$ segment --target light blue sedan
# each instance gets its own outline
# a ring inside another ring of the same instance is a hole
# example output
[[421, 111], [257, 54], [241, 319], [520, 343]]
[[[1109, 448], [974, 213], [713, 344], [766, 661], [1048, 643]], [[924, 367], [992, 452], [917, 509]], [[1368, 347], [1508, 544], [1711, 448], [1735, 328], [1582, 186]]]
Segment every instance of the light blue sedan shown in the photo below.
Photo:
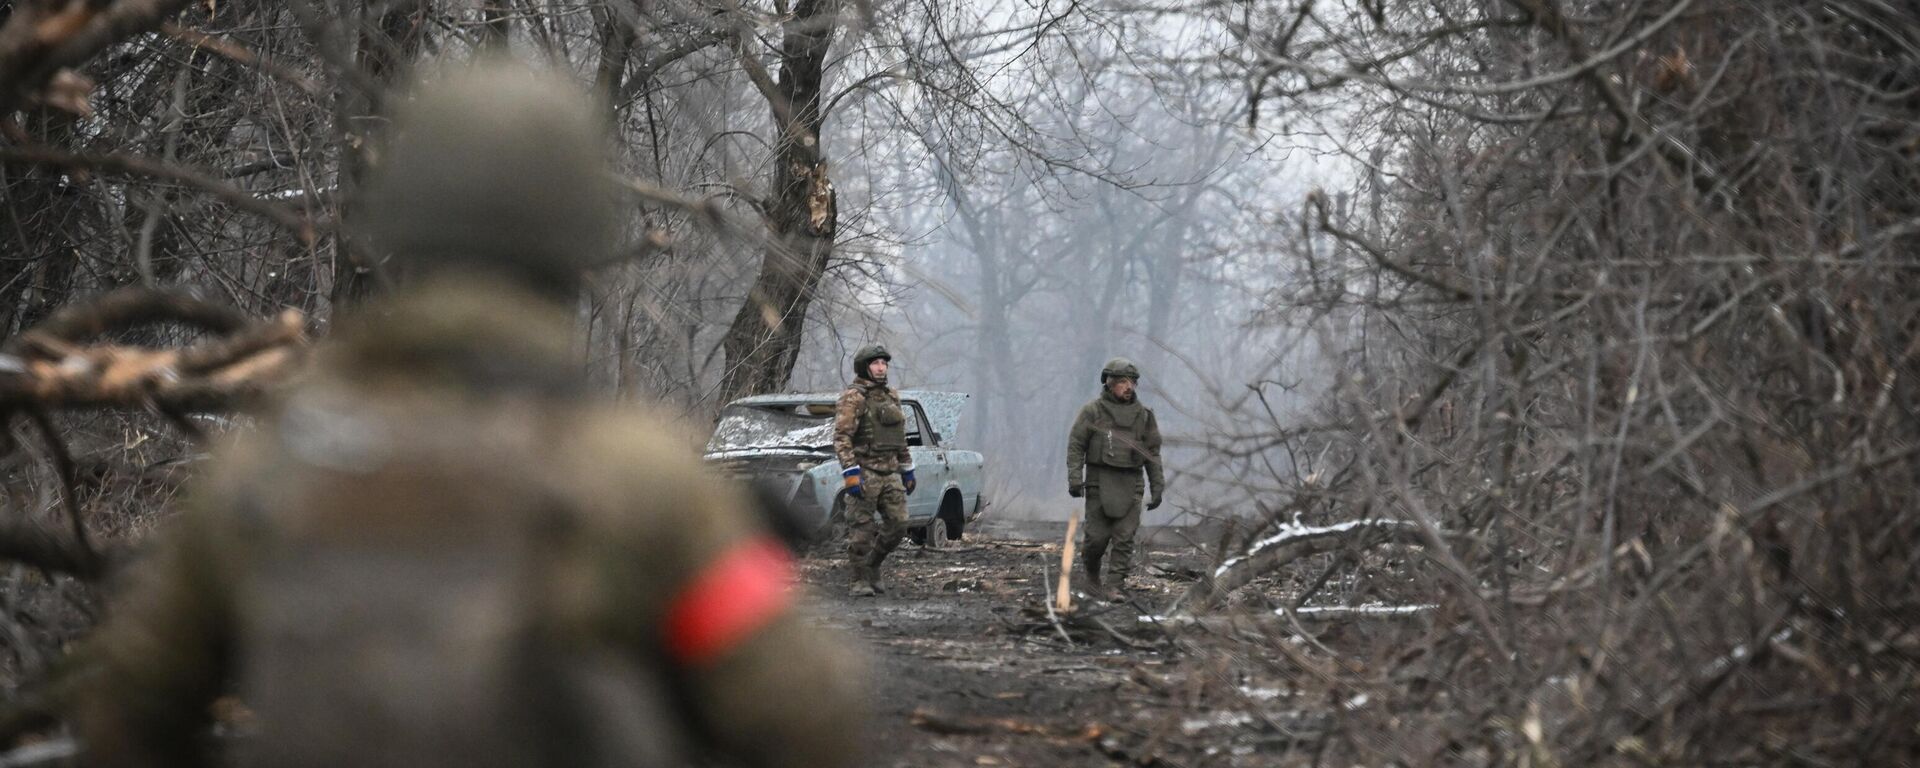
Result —
[[[723, 410], [705, 452], [705, 459], [739, 478], [760, 483], [787, 499], [823, 532], [845, 522], [845, 497], [840, 465], [832, 450], [833, 412], [838, 393], [759, 395], [734, 401]], [[978, 452], [951, 448], [946, 441], [956, 432], [968, 395], [960, 393], [903, 390], [900, 399], [910, 412], [908, 440], [916, 472], [917, 491], [908, 497], [909, 535], [915, 542], [936, 548], [958, 539], [988, 506], [982, 498], [984, 457]]]

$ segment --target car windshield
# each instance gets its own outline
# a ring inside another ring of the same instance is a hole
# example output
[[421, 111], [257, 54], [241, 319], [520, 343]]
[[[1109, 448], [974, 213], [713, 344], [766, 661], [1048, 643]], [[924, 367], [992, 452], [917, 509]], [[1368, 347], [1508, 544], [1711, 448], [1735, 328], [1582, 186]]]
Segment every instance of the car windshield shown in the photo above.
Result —
[[723, 411], [707, 446], [708, 453], [754, 449], [784, 448], [814, 450], [830, 446], [832, 442], [833, 403], [805, 403], [768, 405], [731, 405]]

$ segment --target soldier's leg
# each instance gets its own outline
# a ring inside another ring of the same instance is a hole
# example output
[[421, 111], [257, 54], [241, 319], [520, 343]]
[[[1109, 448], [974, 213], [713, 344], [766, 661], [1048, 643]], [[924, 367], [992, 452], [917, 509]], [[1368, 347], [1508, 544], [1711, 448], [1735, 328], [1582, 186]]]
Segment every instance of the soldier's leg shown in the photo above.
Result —
[[1115, 585], [1124, 588], [1128, 579], [1132, 576], [1136, 534], [1139, 526], [1142, 512], [1140, 507], [1137, 503], [1129, 513], [1113, 522], [1111, 577], [1110, 581]]
[[876, 592], [885, 592], [880, 576], [881, 565], [888, 554], [897, 549], [906, 531], [908, 516], [904, 486], [898, 474], [881, 475], [873, 491], [877, 491], [874, 501], [877, 509], [877, 540], [871, 560], [869, 580]]
[[851, 575], [850, 591], [857, 595], [871, 593], [872, 558], [880, 537], [879, 526], [875, 517], [874, 488], [863, 488], [863, 496], [858, 497], [850, 495], [845, 497], [848, 520], [847, 552]]
[[1140, 521], [1142, 510], [1141, 501], [1144, 481], [1136, 471], [1131, 478], [1107, 483], [1108, 491], [1103, 494], [1102, 505], [1108, 516], [1112, 541], [1111, 545], [1110, 582], [1117, 586], [1124, 586], [1125, 580], [1132, 575], [1132, 562], [1135, 546], [1135, 537]]
[[1101, 580], [1101, 565], [1112, 535], [1111, 525], [1101, 506], [1098, 488], [1090, 485], [1086, 489], [1082, 527], [1084, 532], [1081, 544], [1081, 562], [1090, 583], [1097, 586]]

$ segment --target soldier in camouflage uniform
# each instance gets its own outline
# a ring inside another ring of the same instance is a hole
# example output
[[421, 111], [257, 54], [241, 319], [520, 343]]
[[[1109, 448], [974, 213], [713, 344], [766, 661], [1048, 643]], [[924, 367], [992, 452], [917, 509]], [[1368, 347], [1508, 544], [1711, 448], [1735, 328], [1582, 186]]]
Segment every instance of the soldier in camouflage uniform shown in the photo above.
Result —
[[210, 763], [209, 705], [231, 693], [251, 716], [221, 762], [253, 766], [540, 766], [683, 765], [710, 758], [751, 766], [837, 766], [851, 763], [861, 711], [858, 679], [838, 640], [805, 622], [793, 606], [791, 557], [755, 520], [745, 492], [713, 477], [663, 422], [589, 396], [573, 341], [579, 268], [610, 253], [615, 222], [597, 113], [569, 84], [497, 64], [443, 79], [404, 108], [370, 196], [371, 234], [408, 268], [410, 289], [356, 313], [319, 352], [309, 376], [223, 452], [85, 651], [100, 667], [74, 718], [90, 765], [193, 765]]
[[834, 446], [845, 480], [849, 521], [848, 556], [851, 572], [850, 595], [865, 596], [886, 592], [880, 574], [880, 565], [899, 544], [907, 525], [906, 496], [916, 489], [914, 470], [906, 437], [908, 416], [896, 391], [886, 384], [891, 357], [882, 345], [869, 345], [857, 351], [853, 363], [855, 378], [837, 400], [834, 429]]
[[1161, 459], [1162, 438], [1153, 411], [1137, 401], [1136, 391], [1139, 369], [1125, 357], [1108, 360], [1101, 373], [1102, 393], [1081, 408], [1070, 430], [1067, 448], [1068, 494], [1085, 499], [1085, 533], [1082, 545], [1082, 564], [1095, 594], [1102, 592], [1102, 561], [1111, 549], [1110, 583], [1123, 592], [1128, 588], [1126, 580], [1131, 576], [1135, 537], [1141, 518], [1142, 469], [1151, 492], [1146, 509], [1155, 509], [1161, 504], [1166, 483]]

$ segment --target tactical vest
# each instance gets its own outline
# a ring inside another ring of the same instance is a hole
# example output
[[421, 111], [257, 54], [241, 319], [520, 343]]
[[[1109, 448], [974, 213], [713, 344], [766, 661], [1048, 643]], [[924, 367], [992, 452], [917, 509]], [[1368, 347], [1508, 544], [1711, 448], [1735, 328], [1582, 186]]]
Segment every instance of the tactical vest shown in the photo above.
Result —
[[855, 456], [864, 462], [870, 459], [891, 459], [907, 446], [906, 433], [906, 414], [895, 392], [890, 389], [876, 387], [867, 390], [867, 398], [853, 437]]
[[[581, 568], [568, 540], [580, 503], [544, 461], [550, 422], [541, 405], [492, 406], [470, 416], [450, 407], [437, 411], [381, 402], [368, 392], [346, 398], [296, 396], [290, 410], [339, 427], [345, 436], [319, 440], [307, 431], [282, 430], [273, 444], [286, 453], [271, 487], [270, 511], [248, 528], [261, 555], [243, 583], [239, 690], [262, 722], [260, 735], [237, 746], [235, 765], [281, 768], [439, 766], [497, 767], [683, 764], [675, 736], [685, 727], [667, 707], [671, 693], [651, 671], [636, 666], [606, 667], [595, 655], [578, 653], [555, 629], [584, 625], [578, 607], [549, 598], [564, 570]], [[364, 401], [376, 403], [370, 412], [322, 410]], [[625, 712], [633, 720], [616, 724], [596, 712]]]
[[1134, 469], [1144, 466], [1149, 458], [1144, 448], [1150, 415], [1146, 408], [1136, 403], [1122, 406], [1102, 400], [1095, 403], [1094, 430], [1088, 445], [1087, 463], [1126, 469]]

